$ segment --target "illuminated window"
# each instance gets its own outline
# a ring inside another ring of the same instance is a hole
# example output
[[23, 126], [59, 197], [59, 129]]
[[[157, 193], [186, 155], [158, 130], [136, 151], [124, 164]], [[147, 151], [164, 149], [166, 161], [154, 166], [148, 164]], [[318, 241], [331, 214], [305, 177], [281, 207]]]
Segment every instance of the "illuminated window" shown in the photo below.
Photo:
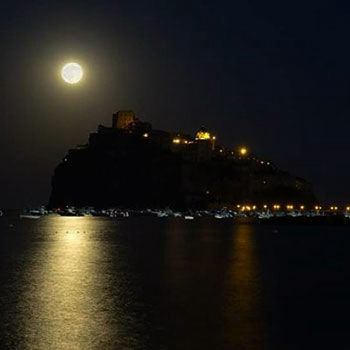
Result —
[[197, 132], [196, 136], [196, 140], [208, 140], [212, 137], [210, 137], [210, 133], [208, 132], [198, 131], [200, 132]]
[[[210, 140], [211, 138], [211, 136], [208, 130], [204, 127], [202, 127], [197, 133], [195, 139], [198, 140]], [[214, 141], [215, 140], [215, 136], [213, 136]]]

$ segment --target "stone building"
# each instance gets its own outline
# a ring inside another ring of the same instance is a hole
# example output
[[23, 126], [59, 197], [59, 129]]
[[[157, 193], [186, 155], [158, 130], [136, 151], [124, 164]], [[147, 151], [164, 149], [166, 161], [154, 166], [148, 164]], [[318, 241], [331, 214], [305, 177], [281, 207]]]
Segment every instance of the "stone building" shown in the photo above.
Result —
[[112, 127], [115, 128], [122, 129], [126, 129], [136, 124], [137, 120], [135, 113], [131, 110], [123, 110], [117, 112], [113, 114], [112, 121]]

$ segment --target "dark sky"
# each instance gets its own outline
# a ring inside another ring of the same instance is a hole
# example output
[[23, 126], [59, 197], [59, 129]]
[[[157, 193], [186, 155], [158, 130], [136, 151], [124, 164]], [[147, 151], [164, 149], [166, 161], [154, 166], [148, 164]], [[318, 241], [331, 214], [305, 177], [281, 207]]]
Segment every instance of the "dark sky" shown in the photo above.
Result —
[[[264, 1], [259, 0], [233, 1], [139, 1], [88, 1], [25, 1], [8, 0], [0, 2], [0, 163], [0, 207], [16, 207], [46, 203], [49, 195], [51, 178], [54, 169], [69, 148], [87, 141], [89, 133], [95, 130], [100, 123], [109, 125], [113, 111], [133, 108], [141, 118], [150, 121], [154, 127], [194, 132], [202, 123], [214, 131], [221, 142], [233, 146], [244, 143], [258, 154], [271, 159], [281, 167], [312, 182], [317, 195], [322, 201], [350, 200], [349, 178], [350, 130], [349, 82], [350, 74], [350, 5], [335, 1], [306, 0]], [[86, 80], [74, 87], [64, 84], [58, 77], [59, 67], [68, 60], [79, 60], [86, 70]]]

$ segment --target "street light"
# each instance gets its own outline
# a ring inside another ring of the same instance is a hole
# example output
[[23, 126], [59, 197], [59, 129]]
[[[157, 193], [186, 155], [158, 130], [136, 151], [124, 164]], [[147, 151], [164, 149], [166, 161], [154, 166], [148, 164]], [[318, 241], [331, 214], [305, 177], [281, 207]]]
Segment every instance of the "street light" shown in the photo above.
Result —
[[241, 155], [244, 156], [248, 153], [246, 152], [248, 152], [246, 147], [241, 147], [239, 152], [240, 152]]

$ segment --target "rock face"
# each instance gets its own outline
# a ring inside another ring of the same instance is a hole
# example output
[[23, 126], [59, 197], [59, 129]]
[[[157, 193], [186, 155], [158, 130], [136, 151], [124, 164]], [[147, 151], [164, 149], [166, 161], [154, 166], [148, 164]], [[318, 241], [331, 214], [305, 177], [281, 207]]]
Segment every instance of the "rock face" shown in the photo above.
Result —
[[231, 208], [239, 204], [253, 204], [257, 205], [278, 203], [283, 204], [308, 205], [316, 202], [311, 185], [304, 180], [290, 175], [274, 166], [270, 161], [262, 160], [251, 154], [243, 156], [224, 147], [213, 146], [212, 139], [204, 140], [194, 138], [184, 135], [155, 130], [147, 123], [134, 124], [121, 128], [114, 127], [110, 128], [100, 126], [98, 132], [90, 135], [89, 143], [71, 150], [55, 170], [52, 180], [52, 190], [49, 202], [49, 207], [79, 206], [144, 208], [148, 207], [157, 208], [168, 207], [182, 209], [189, 208], [226, 207]]

